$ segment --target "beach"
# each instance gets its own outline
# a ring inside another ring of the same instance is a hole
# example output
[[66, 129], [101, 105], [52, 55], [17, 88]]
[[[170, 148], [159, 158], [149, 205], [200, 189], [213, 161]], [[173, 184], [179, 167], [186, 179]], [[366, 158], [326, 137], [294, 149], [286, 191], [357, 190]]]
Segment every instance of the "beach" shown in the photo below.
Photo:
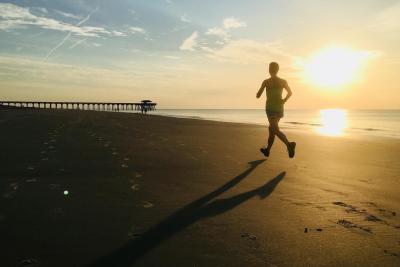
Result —
[[0, 109], [1, 144], [0, 169], [0, 220], [2, 256], [0, 266], [400, 266], [400, 163], [400, 139], [381, 137], [330, 137], [292, 131], [287, 132], [288, 138], [297, 142], [296, 158], [289, 158], [285, 147], [277, 138], [269, 158], [264, 158], [258, 149], [266, 143], [267, 129], [261, 125], [223, 122], [138, 114], [67, 110]]

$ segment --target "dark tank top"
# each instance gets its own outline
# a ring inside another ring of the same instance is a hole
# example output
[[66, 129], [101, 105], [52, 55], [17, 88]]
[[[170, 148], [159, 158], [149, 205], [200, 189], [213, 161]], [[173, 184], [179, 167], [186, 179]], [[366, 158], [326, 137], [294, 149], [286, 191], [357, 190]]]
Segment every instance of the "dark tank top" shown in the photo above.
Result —
[[272, 78], [274, 79], [270, 79], [267, 81], [266, 92], [267, 97], [266, 106], [266, 110], [279, 112], [283, 112], [284, 108], [284, 102], [283, 104], [282, 94], [284, 82], [285, 81], [279, 78]]

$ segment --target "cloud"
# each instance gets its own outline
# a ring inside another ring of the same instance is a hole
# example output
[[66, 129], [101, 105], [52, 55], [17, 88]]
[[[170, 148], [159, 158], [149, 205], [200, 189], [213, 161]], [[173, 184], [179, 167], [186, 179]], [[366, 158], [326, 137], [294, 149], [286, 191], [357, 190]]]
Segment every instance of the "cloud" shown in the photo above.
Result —
[[40, 12], [46, 14], [48, 13], [48, 10], [46, 8], [40, 7], [33, 7], [32, 10]]
[[119, 31], [114, 31], [116, 30], [112, 31], [111, 30], [111, 34], [114, 36], [121, 37], [125, 37], [128, 35], [126, 33]]
[[246, 27], [247, 25], [246, 23], [237, 19], [233, 17], [230, 17], [223, 20], [223, 27], [226, 29], [237, 28]]
[[[44, 84], [60, 80], [73, 82], [77, 80], [81, 81], [90, 80], [96, 81], [97, 79], [106, 80], [112, 80], [109, 76], [132, 80], [133, 78], [129, 76], [130, 72], [126, 71], [105, 69], [101, 68], [89, 67], [56, 63], [46, 62], [33, 59], [17, 57], [12, 57], [0, 56], [0, 71], [6, 68], [21, 74], [22, 73], [26, 74], [25, 78], [30, 78], [36, 80], [40, 80]], [[90, 74], [95, 76], [87, 76]]]
[[0, 16], [4, 19], [21, 19], [19, 18], [33, 19], [37, 17], [33, 15], [32, 15], [29, 10], [30, 9], [20, 7], [9, 3], [0, 3]]
[[170, 55], [165, 55], [164, 58], [169, 59], [176, 60], [181, 59], [179, 57]]
[[223, 29], [218, 27], [213, 27], [215, 28], [209, 28], [205, 34], [208, 35], [212, 35], [217, 36], [223, 39], [228, 39], [229, 37], [229, 35], [226, 30]]
[[[13, 73], [17, 74], [20, 78], [16, 80], [14, 79], [0, 79], [0, 85], [7, 88], [3, 94], [15, 97], [19, 93], [21, 98], [37, 98], [67, 100], [73, 98], [79, 98], [83, 100], [115, 99], [121, 98], [121, 94], [126, 94], [132, 96], [137, 94], [136, 89], [140, 92], [141, 88], [145, 88], [144, 84], [138, 80], [138, 75], [130, 71], [113, 70], [73, 65], [59, 64], [52, 63], [30, 59], [14, 57], [13, 58], [0, 56], [0, 74], [5, 73], [6, 77], [12, 77]], [[109, 88], [113, 88], [113, 90], [118, 90], [119, 94], [110, 94]], [[22, 89], [23, 93], [16, 91], [16, 89]]]
[[183, 42], [179, 48], [182, 50], [193, 51], [197, 44], [197, 41], [198, 35], [197, 31], [195, 31], [186, 39]]
[[[23, 57], [8, 57], [0, 55], [0, 87], [6, 89], [2, 91], [3, 98], [40, 99], [47, 99], [68, 101], [74, 99], [81, 99], [81, 101], [121, 101], [121, 99], [139, 99], [144, 95], [156, 99], [164, 96], [167, 98], [176, 99], [171, 96], [178, 91], [177, 86], [184, 88], [191, 88], [196, 85], [200, 87], [194, 78], [199, 77], [199, 71], [190, 70], [190, 66], [181, 64], [176, 61], [172, 62], [167, 66], [172, 68], [166, 70], [164, 65], [147, 67], [141, 64], [135, 63], [129, 66], [115, 66], [108, 68], [93, 67], [46, 62], [32, 58]], [[189, 75], [190, 79], [182, 79], [185, 75]], [[174, 66], [181, 69], [178, 73], [174, 68]], [[145, 88], [155, 88], [150, 92]]]
[[142, 28], [138, 27], [129, 27], [130, 32], [134, 34], [138, 33], [142, 34], [146, 34], [146, 30]]
[[180, 18], [181, 21], [184, 22], [190, 22], [190, 20], [188, 19], [186, 14], [183, 14]]
[[[110, 34], [109, 31], [102, 27], [89, 27], [91, 26], [80, 27], [81, 23], [74, 25], [45, 17], [37, 16], [31, 13], [29, 9], [12, 4], [8, 3], [0, 3], [0, 30], [7, 30], [17, 28], [24, 26], [35, 26], [40, 27], [46, 29], [60, 31], [87, 37], [97, 37], [101, 34]], [[88, 18], [85, 18], [83, 22], [84, 23]]]
[[79, 20], [83, 19], [81, 18], [83, 17], [69, 13], [58, 10], [53, 10], [57, 13], [65, 17], [74, 19]]
[[210, 28], [206, 31], [205, 35], [212, 35], [217, 36], [227, 41], [231, 38], [230, 37], [229, 30], [234, 29], [242, 27], [246, 27], [247, 25], [246, 23], [237, 19], [233, 17], [229, 17], [224, 19], [222, 23], [222, 27], [216, 27]]
[[93, 45], [95, 47], [99, 47], [103, 46], [99, 43], [94, 42], [90, 44]]
[[272, 59], [280, 58], [281, 59], [288, 59], [292, 60], [294, 58], [289, 54], [284, 51], [278, 43], [258, 42], [253, 40], [243, 39], [236, 40], [230, 41], [225, 45], [221, 48], [216, 49], [212, 49], [208, 47], [201, 47], [204, 51], [208, 52], [208, 56], [219, 61], [224, 61], [237, 63], [242, 64], [260, 63], [264, 63]]
[[383, 10], [377, 14], [372, 23], [371, 28], [375, 30], [382, 31], [387, 31], [396, 30], [400, 29], [400, 2], [397, 2], [397, 3]]

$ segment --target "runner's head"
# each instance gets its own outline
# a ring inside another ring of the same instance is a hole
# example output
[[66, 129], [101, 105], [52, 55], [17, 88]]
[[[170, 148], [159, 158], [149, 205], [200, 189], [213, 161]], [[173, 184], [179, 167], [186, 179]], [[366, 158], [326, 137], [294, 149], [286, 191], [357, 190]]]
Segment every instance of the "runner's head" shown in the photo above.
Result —
[[276, 76], [279, 70], [279, 66], [278, 63], [274, 62], [271, 62], [269, 65], [269, 72], [271, 76]]

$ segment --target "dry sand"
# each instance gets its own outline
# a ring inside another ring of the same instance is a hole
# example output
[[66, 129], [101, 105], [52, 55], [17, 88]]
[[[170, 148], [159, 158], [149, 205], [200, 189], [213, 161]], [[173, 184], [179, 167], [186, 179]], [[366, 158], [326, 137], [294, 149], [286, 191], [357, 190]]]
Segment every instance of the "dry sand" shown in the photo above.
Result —
[[298, 147], [295, 159], [289, 159], [283, 145], [277, 140], [269, 158], [265, 159], [257, 149], [266, 141], [266, 128], [254, 125], [238, 124], [131, 114], [97, 112], [26, 110], [0, 110], [0, 117], [0, 191], [1, 266], [149, 266], [400, 266], [400, 141], [396, 139], [374, 138], [332, 138], [303, 133], [287, 132], [288, 137], [296, 141]]

